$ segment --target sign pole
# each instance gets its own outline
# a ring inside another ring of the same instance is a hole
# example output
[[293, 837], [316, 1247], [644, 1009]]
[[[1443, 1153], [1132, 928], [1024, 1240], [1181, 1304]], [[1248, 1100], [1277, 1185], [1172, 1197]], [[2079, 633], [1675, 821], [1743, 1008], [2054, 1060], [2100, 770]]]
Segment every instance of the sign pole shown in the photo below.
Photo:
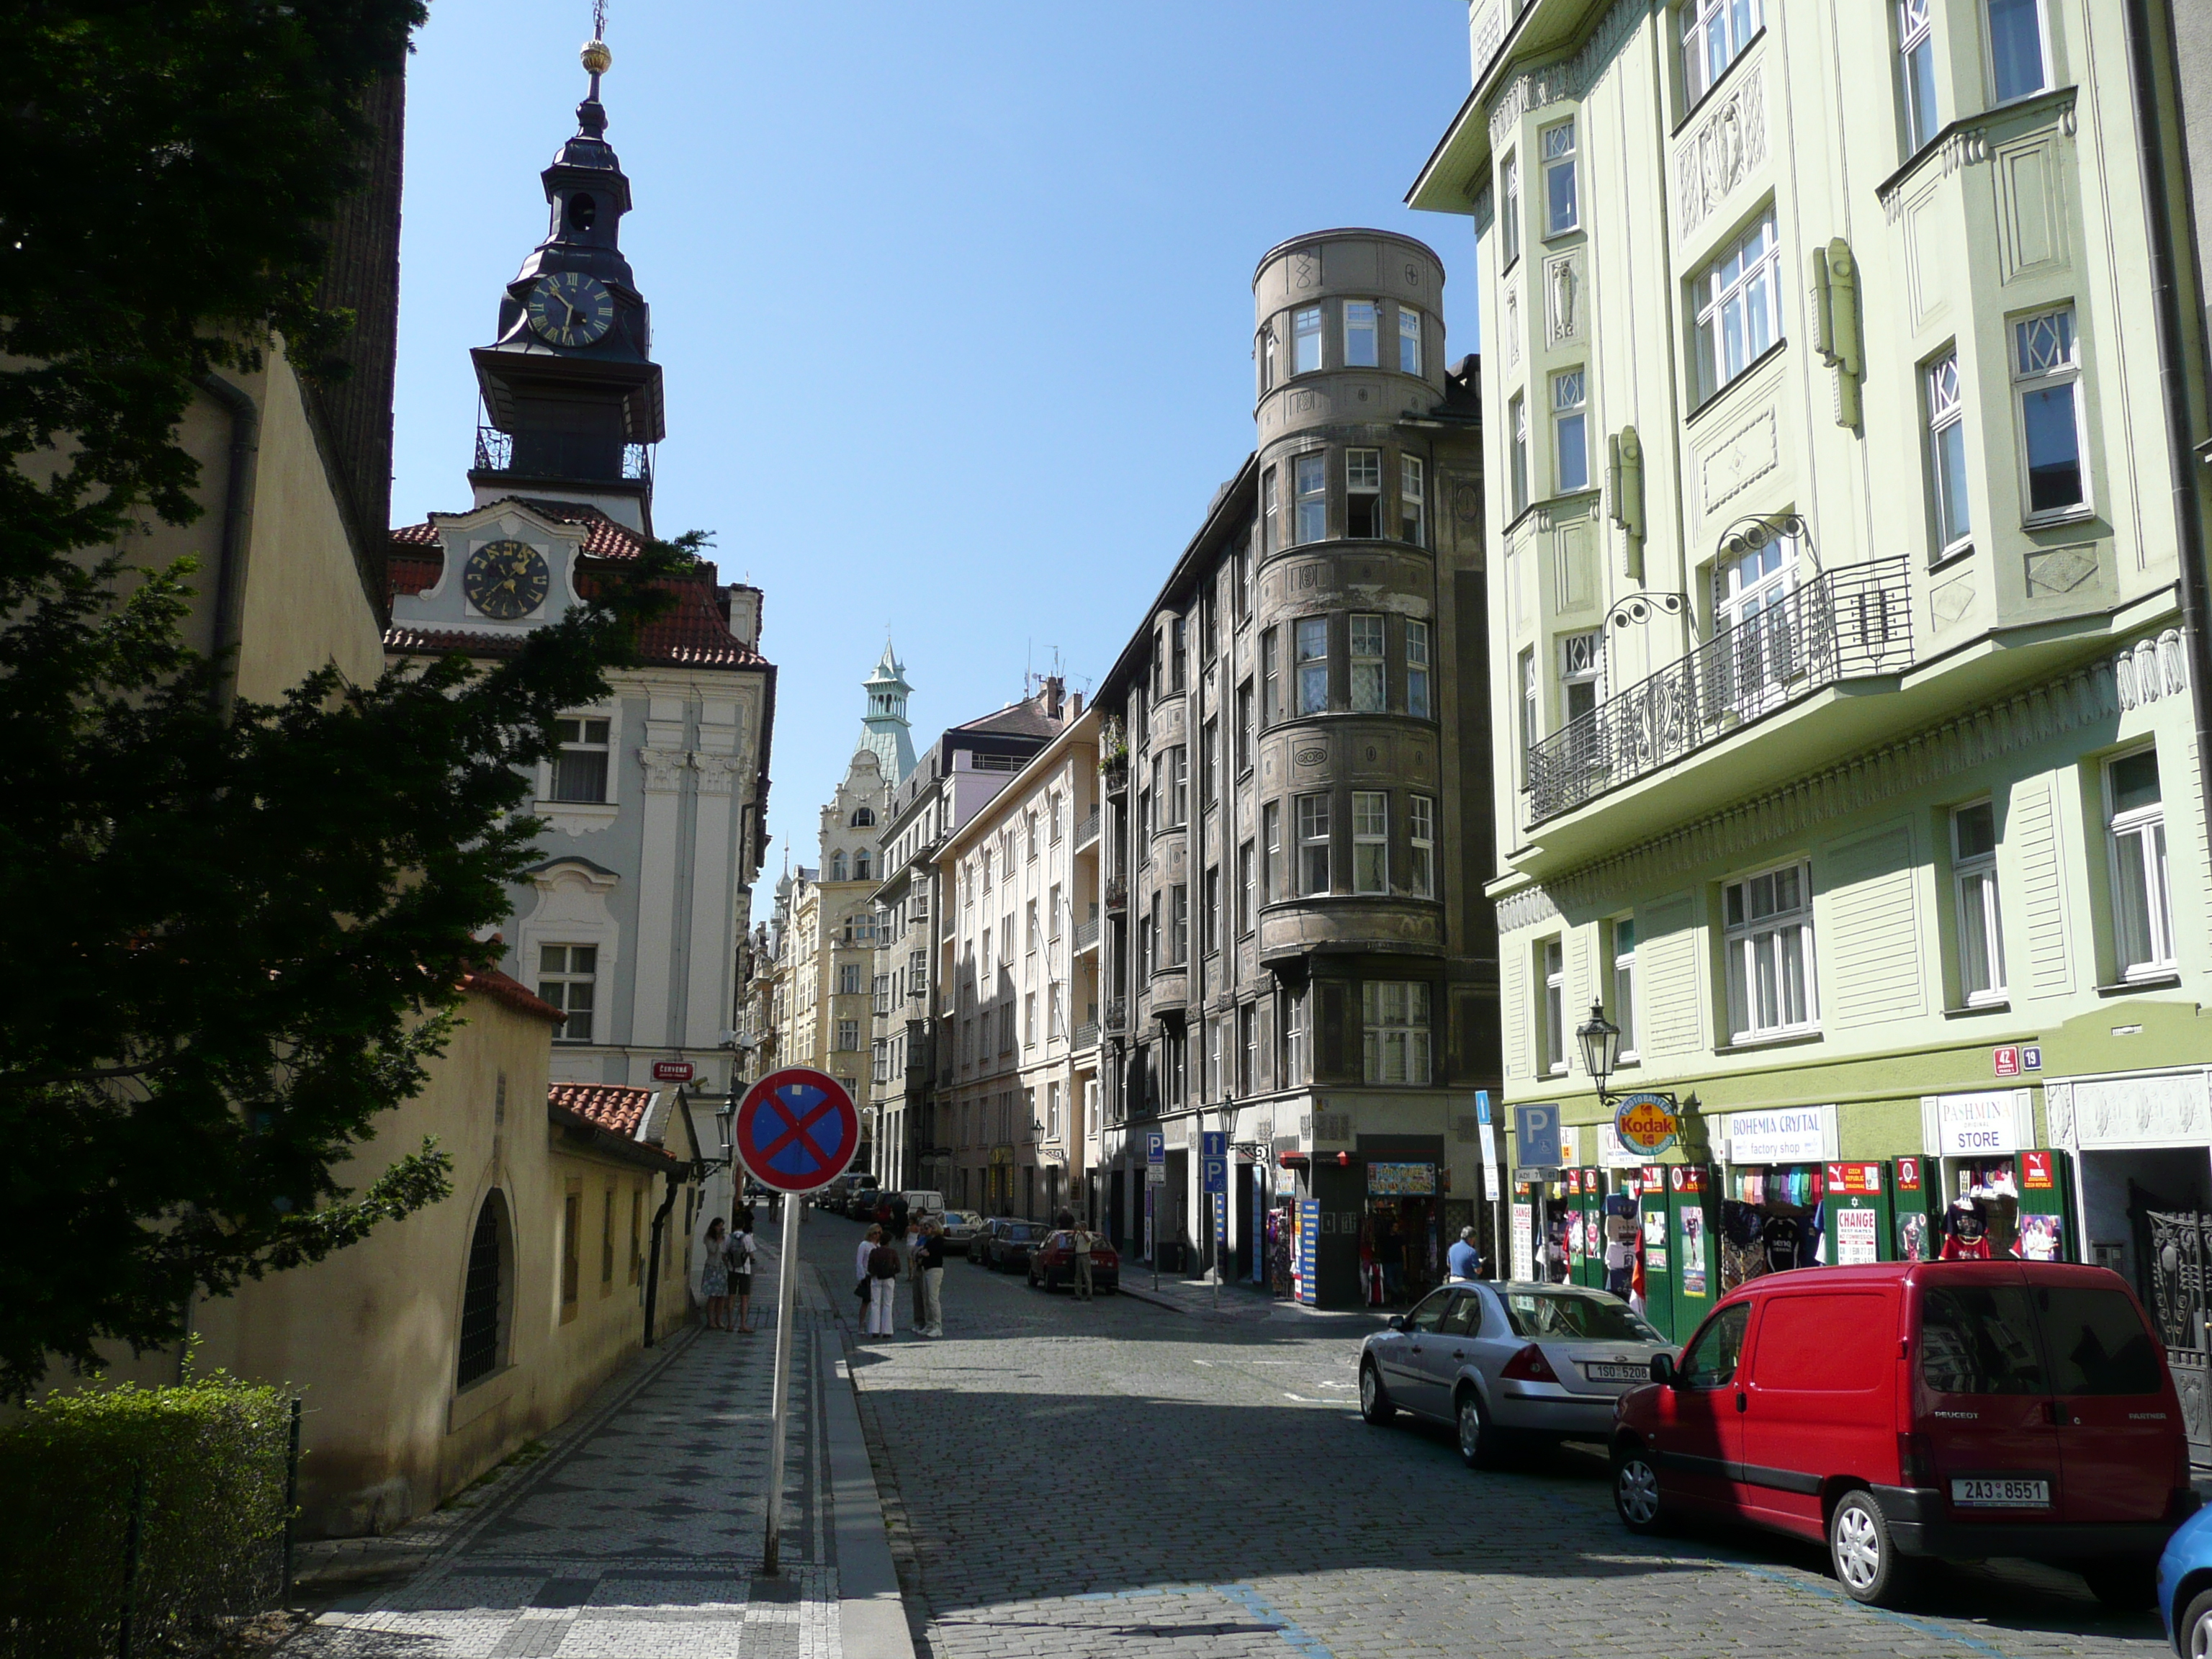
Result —
[[780, 1570], [780, 1542], [789, 1399], [789, 1376], [797, 1288], [799, 1240], [802, 1203], [798, 1194], [787, 1194], [783, 1206], [772, 1399], [772, 1425], [769, 1462], [765, 1539], [763, 1571], [764, 1576], [777, 1576]]

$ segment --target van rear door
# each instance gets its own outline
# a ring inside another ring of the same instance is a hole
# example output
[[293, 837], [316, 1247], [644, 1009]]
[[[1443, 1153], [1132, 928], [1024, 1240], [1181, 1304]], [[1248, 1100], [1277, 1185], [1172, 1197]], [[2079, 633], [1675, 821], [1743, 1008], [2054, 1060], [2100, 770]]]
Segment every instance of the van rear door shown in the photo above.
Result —
[[2094, 1267], [2037, 1265], [2027, 1269], [2030, 1292], [2041, 1325], [2055, 1395], [2057, 1437], [2063, 1480], [2063, 1517], [2075, 1523], [2158, 1522], [2166, 1516], [2179, 1468], [2183, 1431], [2168, 1374], [2141, 1310], [2115, 1274]]
[[1897, 1462], [1895, 1388], [1899, 1292], [1893, 1285], [1827, 1292], [1808, 1273], [1802, 1289], [1780, 1290], [1764, 1298], [1744, 1390], [1742, 1487], [1747, 1505], [1762, 1518], [1817, 1539], [1824, 1534], [1821, 1489], [1826, 1478], [1842, 1474], [1871, 1484], [1892, 1484]]
[[2025, 1273], [2011, 1264], [1977, 1263], [1950, 1269], [1938, 1267], [1915, 1273], [1918, 1298], [1913, 1414], [1914, 1449], [1926, 1480], [1941, 1492], [1946, 1512], [1954, 1522], [2053, 1520], [2063, 1501], [2062, 1472], [2051, 1385]]

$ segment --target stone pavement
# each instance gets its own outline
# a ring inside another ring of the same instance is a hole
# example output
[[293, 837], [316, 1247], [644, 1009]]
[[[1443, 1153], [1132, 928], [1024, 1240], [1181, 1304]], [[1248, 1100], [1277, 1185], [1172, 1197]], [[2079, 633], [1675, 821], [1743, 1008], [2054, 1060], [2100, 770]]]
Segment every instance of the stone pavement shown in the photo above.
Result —
[[[2107, 1615], [2074, 1577], [2015, 1562], [1945, 1571], [1924, 1605], [1904, 1615], [1851, 1603], [1827, 1576], [1820, 1551], [1758, 1534], [1710, 1531], [1639, 1540], [1618, 1525], [1601, 1456], [1571, 1449], [1504, 1473], [1468, 1472], [1444, 1431], [1363, 1425], [1354, 1407], [1358, 1330], [1292, 1319], [1194, 1319], [1121, 1295], [1085, 1304], [955, 1261], [945, 1273], [945, 1339], [862, 1341], [850, 1352], [918, 1650], [934, 1659], [1433, 1659], [1433, 1656], [1637, 1656], [1638, 1659], [1770, 1659], [1778, 1653], [1936, 1659], [2024, 1659], [2159, 1654], [2155, 1618]], [[807, 1248], [832, 1285], [849, 1270], [852, 1224], [828, 1221]]]
[[[816, 1276], [803, 1273], [795, 1340], [780, 1577], [760, 1575], [774, 1334], [767, 1328], [749, 1337], [689, 1329], [671, 1340], [658, 1360], [634, 1369], [564, 1429], [544, 1459], [496, 1484], [477, 1510], [432, 1517], [433, 1546], [405, 1583], [343, 1598], [285, 1646], [288, 1654], [352, 1659], [515, 1659], [585, 1655], [616, 1659], [906, 1659], [911, 1650], [839, 1339]], [[773, 1246], [764, 1249], [754, 1310], [773, 1321], [780, 1261]]]

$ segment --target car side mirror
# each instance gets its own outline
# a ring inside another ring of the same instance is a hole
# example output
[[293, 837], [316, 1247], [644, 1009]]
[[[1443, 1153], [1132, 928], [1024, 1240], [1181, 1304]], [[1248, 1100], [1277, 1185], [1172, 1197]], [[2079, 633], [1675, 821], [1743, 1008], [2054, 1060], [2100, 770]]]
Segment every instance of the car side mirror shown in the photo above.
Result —
[[1387, 1320], [1387, 1328], [1395, 1331], [1405, 1331], [1407, 1328], [1406, 1318], [1401, 1315], [1393, 1315]]
[[1678, 1375], [1673, 1356], [1664, 1352], [1654, 1354], [1650, 1362], [1650, 1377], [1653, 1382], [1671, 1387], [1676, 1382]]

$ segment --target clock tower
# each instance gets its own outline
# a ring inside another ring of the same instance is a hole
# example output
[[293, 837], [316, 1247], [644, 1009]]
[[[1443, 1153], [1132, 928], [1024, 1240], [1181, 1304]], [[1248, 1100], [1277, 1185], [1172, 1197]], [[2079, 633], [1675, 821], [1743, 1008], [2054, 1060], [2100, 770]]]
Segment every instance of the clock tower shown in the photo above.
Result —
[[633, 530], [650, 535], [652, 447], [665, 435], [662, 370], [650, 357], [649, 311], [619, 246], [620, 222], [632, 205], [629, 183], [605, 135], [609, 123], [599, 89], [612, 58], [604, 42], [594, 38], [580, 54], [591, 86], [576, 112], [578, 128], [541, 175], [550, 217], [546, 236], [526, 258], [501, 301], [496, 341], [471, 351], [485, 415], [470, 477], [478, 505], [517, 495], [589, 503]]

